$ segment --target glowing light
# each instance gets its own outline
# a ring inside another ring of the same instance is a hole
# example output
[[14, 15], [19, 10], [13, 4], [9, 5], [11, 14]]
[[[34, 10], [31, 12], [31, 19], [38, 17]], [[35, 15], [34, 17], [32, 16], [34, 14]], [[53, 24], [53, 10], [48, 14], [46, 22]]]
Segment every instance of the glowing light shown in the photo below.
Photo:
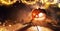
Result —
[[43, 5], [39, 8], [44, 9], [46, 9], [51, 5], [49, 1], [48, 3], [48, 0], [41, 0], [42, 4]]
[[58, 0], [42, 0], [39, 2], [45, 3], [49, 2], [51, 4], [56, 4]]
[[9, 25], [10, 28], [12, 25]]
[[37, 26], [39, 30], [40, 31], [53, 31], [51, 29], [44, 27]]
[[42, 31], [42, 28], [39, 26], [37, 26], [38, 30], [41, 31]]
[[56, 4], [58, 0], [52, 0], [54, 1], [50, 2], [52, 4]]
[[[38, 31], [39, 28], [39, 31], [42, 31], [41, 27], [34, 26], [30, 27], [27, 31]], [[38, 29], [37, 30], [37, 28], [38, 28]]]
[[0, 27], [0, 31], [8, 31], [6, 28], [2, 27], [1, 29]]
[[27, 3], [25, 4], [31, 5], [35, 4], [38, 0], [28, 0], [30, 1], [25, 0], [21, 0], [23, 4], [24, 3]]
[[43, 9], [47, 9], [51, 4], [55, 4], [59, 1], [57, 0], [40, 0], [41, 3], [42, 1], [42, 5], [43, 4], [41, 8]]
[[40, 13], [36, 16], [38, 17], [33, 19], [35, 20], [44, 21], [42, 20], [46, 19], [46, 15], [44, 13]]
[[10, 5], [16, 2], [18, 0], [0, 0], [2, 4]]
[[37, 26], [33, 26], [28, 29], [26, 30], [29, 31], [39, 31], [37, 30], [42, 31], [53, 31], [50, 29], [45, 27]]
[[43, 13], [39, 13], [39, 16], [40, 18], [44, 16], [44, 14]]
[[33, 16], [37, 15], [35, 14], [37, 13], [33, 13]]
[[60, 7], [60, 2], [58, 5], [59, 9]]
[[46, 0], [41, 0], [39, 1], [43, 3], [42, 4], [46, 3], [48, 1]]
[[43, 7], [46, 9], [51, 5], [49, 4], [51, 3], [47, 2], [46, 3]]

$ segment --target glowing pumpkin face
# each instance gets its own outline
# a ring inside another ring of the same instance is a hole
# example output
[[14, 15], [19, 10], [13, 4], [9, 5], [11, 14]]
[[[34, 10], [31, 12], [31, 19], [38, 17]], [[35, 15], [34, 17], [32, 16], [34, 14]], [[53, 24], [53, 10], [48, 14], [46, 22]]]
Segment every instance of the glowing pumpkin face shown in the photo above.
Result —
[[47, 14], [43, 13], [43, 11], [36, 9], [32, 11], [32, 19], [37, 20], [41, 20], [39, 21], [46, 19], [46, 15]]

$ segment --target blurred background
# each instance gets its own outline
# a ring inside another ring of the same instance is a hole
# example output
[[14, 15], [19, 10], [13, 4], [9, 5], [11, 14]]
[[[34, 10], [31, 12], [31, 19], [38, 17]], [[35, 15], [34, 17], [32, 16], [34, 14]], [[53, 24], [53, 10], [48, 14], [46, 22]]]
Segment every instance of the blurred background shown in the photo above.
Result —
[[[7, 29], [8, 29], [8, 31], [14, 31], [12, 30], [16, 31], [14, 30], [19, 30], [23, 27], [25, 26], [22, 24], [29, 23], [31, 20], [31, 13], [33, 9], [39, 9], [37, 8], [43, 9], [47, 12], [47, 16], [52, 20], [57, 22], [54, 22], [57, 24], [54, 26], [50, 25], [52, 30], [56, 31], [60, 29], [60, 0], [50, 0], [52, 1], [48, 0], [0, 0], [0, 27], [3, 27], [1, 28], [0, 29], [4, 30]], [[31, 29], [27, 29], [27, 31], [29, 30]], [[9, 28], [6, 28], [7, 27]], [[9, 29], [10, 29], [11, 30], [9, 30]]]

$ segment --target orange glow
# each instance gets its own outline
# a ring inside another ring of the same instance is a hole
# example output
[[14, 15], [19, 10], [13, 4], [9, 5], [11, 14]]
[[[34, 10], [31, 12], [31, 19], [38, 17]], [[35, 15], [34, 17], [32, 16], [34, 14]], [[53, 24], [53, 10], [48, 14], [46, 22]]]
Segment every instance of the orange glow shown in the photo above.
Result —
[[37, 13], [33, 13], [33, 16], [37, 15], [35, 14]]
[[40, 11], [36, 9], [35, 8], [32, 12], [32, 18], [33, 20]]
[[50, 7], [48, 6], [52, 5], [48, 2], [47, 1], [43, 7], [46, 9]]
[[50, 29], [45, 27], [37, 26], [33, 26], [28, 29], [26, 30], [29, 31], [39, 31], [37, 30], [42, 31], [53, 31]]
[[10, 5], [16, 2], [18, 0], [11, 0], [13, 1], [9, 0], [0, 0], [1, 2], [0, 3], [7, 5]]
[[37, 17], [33, 19], [35, 20], [44, 21], [42, 20], [46, 19], [46, 15], [44, 13], [40, 13], [36, 16]]
[[3, 27], [1, 28], [0, 26], [0, 31], [9, 31], [5, 28]]
[[38, 0], [32, 0], [34, 1], [30, 0], [28, 1], [26, 0], [20, 0], [23, 2], [21, 3], [26, 3], [27, 5], [31, 5], [35, 4]]
[[44, 3], [43, 4], [48, 2], [48, 3], [52, 4], [56, 4], [58, 0], [41, 0], [40, 2]]
[[43, 3], [41, 4], [43, 4], [41, 8], [46, 9], [48, 9], [51, 4], [55, 4], [59, 1], [57, 0], [41, 0], [39, 1]]

